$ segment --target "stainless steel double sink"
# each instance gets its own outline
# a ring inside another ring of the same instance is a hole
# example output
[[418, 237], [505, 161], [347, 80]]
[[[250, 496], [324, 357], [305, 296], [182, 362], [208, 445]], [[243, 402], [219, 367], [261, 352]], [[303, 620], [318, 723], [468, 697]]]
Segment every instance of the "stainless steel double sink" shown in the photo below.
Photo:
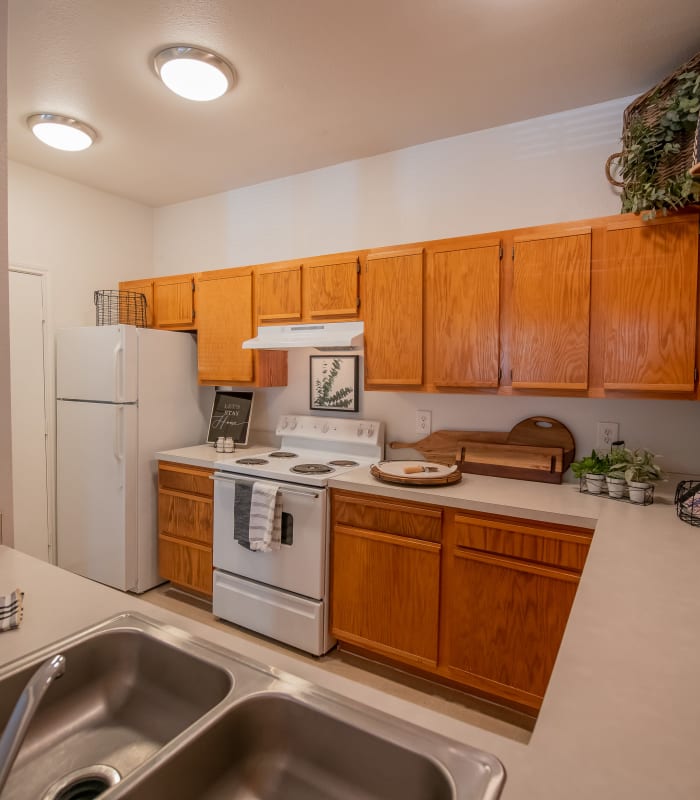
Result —
[[65, 675], [48, 689], [30, 727], [0, 800], [151, 800], [162, 797], [171, 800], [451, 800], [491, 800], [499, 796], [506, 775], [496, 757], [359, 704], [294, 677], [201, 641], [179, 630], [129, 612], [61, 641], [0, 669], [0, 732], [4, 727], [23, 688], [40, 664], [58, 651], [66, 656]]

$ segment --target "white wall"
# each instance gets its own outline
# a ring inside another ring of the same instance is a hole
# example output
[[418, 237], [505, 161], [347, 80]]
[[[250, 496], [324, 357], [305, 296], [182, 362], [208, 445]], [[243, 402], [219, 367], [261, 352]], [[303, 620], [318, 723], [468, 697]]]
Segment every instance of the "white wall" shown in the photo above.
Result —
[[[623, 99], [388, 153], [155, 210], [154, 244], [155, 274], [167, 274], [217, 268], [553, 222], [618, 213], [620, 200], [604, 178], [603, 166], [608, 155], [618, 149], [622, 112], [632, 98]], [[594, 446], [596, 420], [620, 422], [620, 435], [629, 445], [646, 446], [664, 455], [667, 469], [700, 473], [700, 402], [489, 397], [367, 392], [362, 397], [360, 415], [387, 421], [387, 439], [414, 440], [414, 410], [433, 410], [433, 427], [507, 430], [520, 419], [538, 413], [556, 417], [572, 429], [580, 453]], [[308, 351], [290, 352], [290, 386], [257, 391], [254, 428], [270, 431], [278, 413], [308, 411]]]
[[116, 289], [119, 281], [150, 276], [153, 268], [153, 210], [145, 206], [47, 173], [16, 162], [8, 164], [9, 224], [9, 256], [11, 265], [36, 268], [47, 272], [49, 276], [49, 305], [52, 326], [56, 328], [77, 325], [91, 325], [95, 323], [94, 289]]
[[[11, 435], [10, 379], [8, 278], [7, 265], [8, 257], [7, 234], [7, 161], [6, 138], [3, 134], [0, 138], [0, 514], [2, 514], [2, 529], [0, 533], [0, 544], [12, 544], [12, 458]], [[7, 6], [3, 3], [0, 7], [0, 63], [6, 64], [7, 32]], [[1, 69], [0, 74], [0, 130], [6, 131], [6, 69]]]

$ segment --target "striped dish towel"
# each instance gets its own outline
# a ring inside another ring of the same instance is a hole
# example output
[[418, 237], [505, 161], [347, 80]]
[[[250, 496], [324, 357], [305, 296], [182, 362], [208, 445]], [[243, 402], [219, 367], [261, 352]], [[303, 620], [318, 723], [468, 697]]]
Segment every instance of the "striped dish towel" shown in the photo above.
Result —
[[279, 486], [275, 484], [255, 482], [252, 491], [250, 511], [250, 521], [248, 535], [250, 549], [262, 552], [269, 552], [279, 550], [281, 545], [281, 500], [279, 496]]
[[19, 589], [16, 590], [7, 595], [0, 595], [0, 632], [8, 631], [19, 627], [23, 616], [23, 605], [24, 593]]

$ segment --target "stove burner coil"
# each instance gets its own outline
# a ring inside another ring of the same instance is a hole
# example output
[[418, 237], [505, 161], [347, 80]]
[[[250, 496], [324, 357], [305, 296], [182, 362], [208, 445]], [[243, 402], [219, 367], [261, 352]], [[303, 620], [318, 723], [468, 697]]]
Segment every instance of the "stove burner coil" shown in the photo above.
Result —
[[297, 457], [297, 454], [289, 451], [275, 451], [268, 454], [268, 458], [293, 458]]
[[327, 462], [329, 466], [346, 467], [352, 467], [359, 466], [359, 463], [355, 461], [346, 459], [338, 459]]
[[251, 457], [247, 457], [236, 460], [235, 464], [236, 463], [244, 465], [263, 465], [268, 463], [267, 459], [261, 458]]
[[333, 472], [333, 468], [327, 465], [321, 464], [300, 464], [290, 468], [292, 472], [303, 474], [323, 474]]

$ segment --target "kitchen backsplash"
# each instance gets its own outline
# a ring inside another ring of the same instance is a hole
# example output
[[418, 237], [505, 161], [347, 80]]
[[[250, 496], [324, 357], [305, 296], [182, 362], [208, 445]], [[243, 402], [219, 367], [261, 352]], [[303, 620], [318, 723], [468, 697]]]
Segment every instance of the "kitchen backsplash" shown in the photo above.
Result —
[[[597, 422], [619, 422], [620, 437], [630, 446], [643, 446], [662, 456], [661, 464], [668, 471], [700, 475], [700, 402], [686, 401], [494, 396], [476, 395], [454, 395], [361, 391], [359, 410], [356, 416], [381, 420], [386, 423], [386, 442], [394, 440], [412, 442], [422, 438], [415, 430], [416, 410], [432, 411], [432, 429], [510, 430], [517, 422], [529, 416], [542, 415], [558, 419], [570, 429], [576, 442], [577, 455], [589, 452], [595, 446]], [[269, 437], [279, 415], [285, 413], [324, 414], [309, 410], [309, 355], [319, 355], [315, 350], [289, 350], [289, 383], [287, 387], [256, 390], [253, 430]], [[388, 451], [388, 457], [405, 457], [406, 451]]]

